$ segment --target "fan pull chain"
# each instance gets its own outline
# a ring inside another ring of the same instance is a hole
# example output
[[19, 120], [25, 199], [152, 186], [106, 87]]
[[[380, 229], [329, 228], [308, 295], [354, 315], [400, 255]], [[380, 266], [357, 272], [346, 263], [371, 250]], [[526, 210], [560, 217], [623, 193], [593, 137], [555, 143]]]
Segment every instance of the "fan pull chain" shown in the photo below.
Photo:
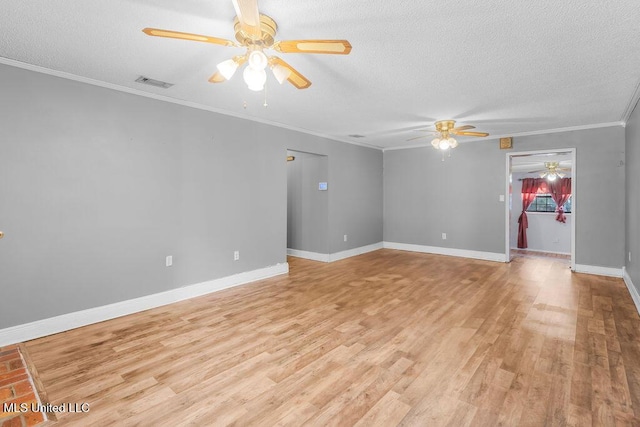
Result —
[[268, 107], [267, 98], [267, 84], [265, 81], [264, 88], [264, 100], [263, 107], [266, 108]]

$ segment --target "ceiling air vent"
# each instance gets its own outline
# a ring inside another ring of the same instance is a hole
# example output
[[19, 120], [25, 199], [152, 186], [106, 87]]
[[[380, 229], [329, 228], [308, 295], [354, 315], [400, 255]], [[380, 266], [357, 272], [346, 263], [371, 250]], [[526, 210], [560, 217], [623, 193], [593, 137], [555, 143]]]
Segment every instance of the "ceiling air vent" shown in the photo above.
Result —
[[364, 138], [364, 135], [356, 134], [351, 134], [347, 136], [350, 136], [348, 137], [355, 138]]
[[144, 84], [162, 88], [166, 89], [174, 85], [172, 84], [152, 79], [142, 76], [141, 76], [135, 80], [136, 82]]

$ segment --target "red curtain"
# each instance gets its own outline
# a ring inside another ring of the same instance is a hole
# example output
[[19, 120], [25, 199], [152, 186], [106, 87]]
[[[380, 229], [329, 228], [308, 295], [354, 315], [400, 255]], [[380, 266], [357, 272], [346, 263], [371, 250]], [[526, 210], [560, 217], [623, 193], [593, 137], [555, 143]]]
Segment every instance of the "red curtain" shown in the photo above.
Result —
[[528, 248], [527, 241], [526, 230], [528, 227], [528, 219], [526, 214], [526, 210], [534, 200], [539, 189], [540, 185], [544, 183], [544, 179], [532, 178], [526, 178], [522, 180], [522, 189], [521, 193], [522, 201], [522, 211], [517, 223], [519, 223], [517, 245], [518, 248]]
[[557, 205], [556, 212], [557, 212], [556, 221], [564, 223], [566, 222], [566, 217], [564, 214], [563, 208], [564, 204], [568, 201], [571, 196], [571, 178], [564, 178], [558, 179], [549, 183], [549, 192], [552, 198]]

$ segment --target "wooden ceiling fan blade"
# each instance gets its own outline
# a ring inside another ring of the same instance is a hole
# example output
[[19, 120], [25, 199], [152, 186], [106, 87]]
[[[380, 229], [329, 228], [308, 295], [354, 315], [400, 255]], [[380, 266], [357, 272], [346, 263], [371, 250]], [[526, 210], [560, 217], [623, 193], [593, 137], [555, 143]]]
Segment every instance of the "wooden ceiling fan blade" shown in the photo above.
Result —
[[171, 38], [209, 43], [232, 47], [237, 45], [232, 41], [225, 39], [214, 37], [202, 35], [180, 32], [168, 30], [159, 29], [155, 28], [146, 28], [142, 30], [145, 34], [152, 36]]
[[260, 40], [262, 33], [260, 25], [260, 14], [258, 8], [257, 0], [232, 0], [235, 11], [241, 26], [242, 32], [248, 37], [253, 40]]
[[488, 133], [480, 132], [472, 132], [458, 131], [454, 131], [450, 133], [452, 133], [456, 135], [463, 136], [468, 136], [485, 137], [489, 135]]
[[289, 40], [276, 42], [273, 46], [274, 50], [284, 53], [303, 53], [326, 54], [341, 54], [345, 55], [350, 53], [352, 48], [351, 44], [346, 40]]
[[289, 69], [290, 73], [287, 79], [292, 85], [299, 89], [306, 89], [313, 83], [304, 76], [290, 65], [278, 57], [273, 56], [268, 59], [271, 66], [277, 65]]
[[219, 71], [217, 71], [207, 80], [211, 83], [221, 83], [227, 80], [226, 79]]
[[476, 126], [469, 125], [465, 125], [463, 126], [457, 127], [451, 130], [450, 132], [464, 131], [465, 130], [474, 129], [475, 127]]

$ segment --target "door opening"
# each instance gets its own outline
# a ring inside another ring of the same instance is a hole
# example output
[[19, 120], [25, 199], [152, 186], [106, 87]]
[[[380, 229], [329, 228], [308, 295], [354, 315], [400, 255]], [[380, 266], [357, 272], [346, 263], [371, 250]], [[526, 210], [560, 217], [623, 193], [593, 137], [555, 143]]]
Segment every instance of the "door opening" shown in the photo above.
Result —
[[288, 160], [287, 165], [287, 255], [300, 257], [320, 261], [328, 261], [329, 255], [328, 234], [328, 194], [330, 190], [328, 180], [328, 156], [292, 150], [287, 150], [287, 156]]
[[[577, 211], [575, 194], [576, 182], [576, 155], [575, 148], [522, 152], [512, 152], [506, 154], [506, 192], [508, 198], [505, 204], [505, 258], [507, 262], [511, 261], [515, 252], [528, 253], [560, 257], [569, 255], [571, 269], [575, 271], [575, 228]], [[526, 222], [526, 245], [522, 236], [518, 239], [519, 227], [519, 220], [523, 211], [523, 197], [522, 193], [523, 181], [528, 178], [538, 179], [537, 183], [541, 183], [536, 195], [527, 197]], [[559, 218], [555, 201], [559, 197], [548, 194], [551, 182], [557, 179], [561, 180], [571, 178], [570, 187], [570, 198], [562, 205], [563, 214]]]

